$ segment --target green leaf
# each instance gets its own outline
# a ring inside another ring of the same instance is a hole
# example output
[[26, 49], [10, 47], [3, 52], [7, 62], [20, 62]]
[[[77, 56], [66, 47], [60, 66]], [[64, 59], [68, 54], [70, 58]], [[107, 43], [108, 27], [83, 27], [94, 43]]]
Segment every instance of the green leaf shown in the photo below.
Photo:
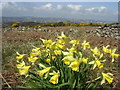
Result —
[[21, 86], [17, 86], [17, 88], [27, 88], [29, 87]]
[[76, 82], [76, 78], [73, 84], [72, 88], [75, 88]]
[[57, 86], [54, 88], [59, 88], [63, 86], [69, 85], [68, 81], [67, 83], [64, 83]]

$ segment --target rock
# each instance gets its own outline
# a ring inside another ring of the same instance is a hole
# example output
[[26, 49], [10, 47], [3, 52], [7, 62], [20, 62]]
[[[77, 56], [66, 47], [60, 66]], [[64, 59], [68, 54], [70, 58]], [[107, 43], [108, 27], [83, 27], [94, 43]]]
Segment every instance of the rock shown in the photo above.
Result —
[[116, 36], [115, 39], [120, 40], [120, 36]]
[[[120, 30], [119, 32], [120, 28], [120, 24], [110, 25], [106, 24], [100, 27], [97, 27], [99, 28], [91, 32], [97, 36], [106, 37], [112, 37], [118, 39], [120, 38]], [[86, 32], [88, 32], [87, 30]]]
[[86, 30], [86, 33], [90, 33], [90, 30]]
[[101, 36], [100, 33], [96, 33], [96, 35], [100, 37]]

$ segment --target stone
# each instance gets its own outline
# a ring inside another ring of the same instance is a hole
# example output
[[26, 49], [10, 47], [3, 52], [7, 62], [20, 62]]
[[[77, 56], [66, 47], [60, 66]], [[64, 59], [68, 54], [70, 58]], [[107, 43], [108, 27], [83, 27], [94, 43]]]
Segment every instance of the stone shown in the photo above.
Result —
[[116, 36], [115, 39], [120, 40], [120, 36]]

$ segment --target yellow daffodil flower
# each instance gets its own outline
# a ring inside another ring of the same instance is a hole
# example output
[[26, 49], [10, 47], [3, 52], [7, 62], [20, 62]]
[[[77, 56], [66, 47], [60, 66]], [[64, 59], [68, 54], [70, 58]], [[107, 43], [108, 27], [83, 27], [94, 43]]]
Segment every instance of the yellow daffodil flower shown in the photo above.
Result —
[[115, 54], [116, 50], [117, 49], [113, 49], [112, 51], [111, 49], [110, 55], [112, 58], [112, 62], [114, 62], [115, 57], [117, 59], [120, 55], [119, 54]]
[[65, 64], [68, 65], [73, 61], [76, 59], [72, 57], [74, 56], [67, 56], [62, 59]]
[[107, 80], [110, 85], [113, 81], [113, 78], [109, 77], [114, 75], [110, 73], [102, 73], [103, 78], [101, 82], [101, 85], [106, 82], [104, 81]]
[[54, 50], [55, 55], [61, 55], [62, 53], [62, 51], [60, 50]]
[[78, 51], [76, 46], [72, 46], [70, 49], [66, 49], [70, 52], [78, 53], [76, 52]]
[[52, 56], [52, 60], [56, 59], [56, 56]]
[[80, 58], [78, 59], [80, 63], [83, 62], [83, 58]]
[[52, 61], [50, 59], [46, 59], [45, 61], [46, 63], [50, 63]]
[[104, 53], [110, 53], [111, 51], [111, 49], [108, 49], [109, 45], [108, 44], [105, 48], [103, 45], [103, 49], [102, 49]]
[[45, 80], [49, 75], [49, 72], [47, 72], [44, 77]]
[[57, 43], [53, 42], [50, 46], [49, 44], [49, 48], [52, 49], [56, 49], [56, 45], [55, 44]]
[[71, 52], [66, 52], [62, 51], [63, 55], [68, 56], [73, 56], [73, 53]]
[[34, 57], [41, 56], [41, 54], [38, 50], [37, 52], [32, 52], [31, 51], [30, 56]]
[[16, 56], [16, 59], [19, 60], [23, 59], [25, 55], [24, 54], [20, 54], [17, 52], [16, 52], [18, 56]]
[[82, 47], [85, 51], [87, 48], [90, 48], [90, 46], [89, 42], [86, 42], [86, 40], [82, 43]]
[[59, 47], [57, 48], [64, 49], [65, 47], [65, 45], [60, 44], [56, 44], [56, 48]]
[[46, 49], [42, 51], [45, 52], [46, 55], [50, 54], [50, 49]]
[[17, 68], [19, 69], [23, 67], [24, 65], [25, 67], [25, 62], [23, 60], [21, 63], [17, 64]]
[[74, 60], [76, 61], [70, 62], [72, 63], [68, 66], [71, 67], [72, 70], [75, 71], [79, 71], [79, 64], [80, 64], [79, 60]]
[[103, 62], [107, 61], [105, 60], [102, 61], [96, 58], [94, 61], [89, 62], [89, 64], [93, 64], [93, 66], [94, 64], [93, 69], [97, 68], [95, 67], [98, 66], [98, 68], [103, 68], [104, 64]]
[[82, 61], [87, 64], [88, 60], [88, 58], [83, 58]]
[[37, 59], [38, 61], [38, 57], [36, 57], [30, 56], [29, 58], [28, 56], [28, 61], [34, 63]]
[[57, 42], [59, 44], [65, 44], [65, 40], [63, 39], [58, 39]]
[[38, 73], [40, 76], [41, 77], [42, 76], [49, 71], [52, 67], [47, 67], [42, 70], [39, 70]]
[[47, 40], [41, 39], [43, 43], [46, 47], [48, 47], [52, 44], [52, 40]]
[[40, 48], [36, 48], [31, 50], [33, 51], [31, 52], [36, 52], [40, 50]]
[[79, 40], [72, 40], [68, 43], [75, 45], [77, 44], [78, 45], [79, 44]]
[[100, 56], [100, 52], [98, 48], [96, 46], [93, 50], [92, 48], [91, 50], [94, 56], [95, 55]]
[[49, 73], [50, 75], [54, 75], [50, 78], [49, 82], [51, 82], [53, 84], [58, 84], [58, 81], [60, 74], [59, 70], [58, 72], [53, 71], [53, 73]]
[[20, 76], [21, 75], [26, 75], [27, 74], [29, 69], [31, 66], [23, 66], [23, 67], [19, 69]]
[[58, 36], [58, 38], [65, 40], [66, 40], [67, 37], [66, 36], [62, 31], [61, 36]]

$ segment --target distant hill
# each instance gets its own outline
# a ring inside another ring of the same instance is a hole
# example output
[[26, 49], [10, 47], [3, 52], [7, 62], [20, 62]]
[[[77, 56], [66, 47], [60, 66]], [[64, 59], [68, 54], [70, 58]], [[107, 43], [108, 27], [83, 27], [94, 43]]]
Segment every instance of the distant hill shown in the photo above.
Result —
[[36, 23], [37, 24], [42, 23], [46, 23], [44, 24], [48, 23], [52, 23], [63, 22], [78, 23], [84, 23], [88, 24], [89, 23], [101, 23], [99, 24], [111, 23], [111, 22], [96, 20], [84, 20], [80, 19], [66, 18], [53, 18], [49, 17], [45, 18], [39, 17], [2, 17], [2, 24], [5, 26], [10, 25], [16, 22], [23, 22], [21, 23], [27, 22], [31, 22], [35, 24]]

